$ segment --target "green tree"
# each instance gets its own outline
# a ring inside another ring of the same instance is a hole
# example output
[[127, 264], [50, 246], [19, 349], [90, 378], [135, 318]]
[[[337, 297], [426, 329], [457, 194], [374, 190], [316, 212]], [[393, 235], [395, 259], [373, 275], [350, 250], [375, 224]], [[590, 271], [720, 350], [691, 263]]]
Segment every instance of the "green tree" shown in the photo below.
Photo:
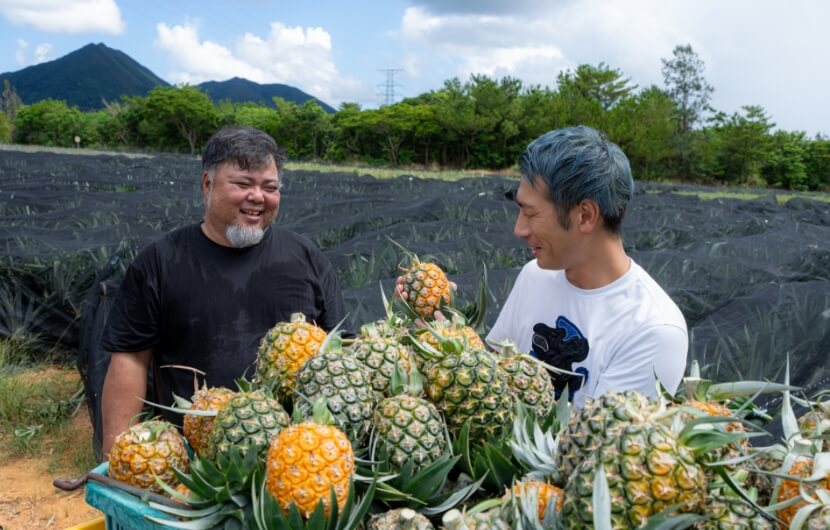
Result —
[[610, 138], [621, 147], [629, 159], [633, 171], [637, 180], [660, 180], [671, 177], [672, 158], [675, 152], [673, 143], [674, 139], [675, 127], [673, 115], [674, 107], [672, 100], [665, 92], [655, 86], [651, 86], [635, 96], [622, 99], [610, 112], [607, 132]]
[[178, 149], [184, 147], [188, 148], [191, 154], [195, 154], [204, 142], [218, 128], [219, 114], [209, 97], [196, 87], [185, 85], [180, 87], [156, 87], [146, 97], [146, 112], [143, 117], [145, 134], [160, 147]]
[[830, 140], [824, 136], [818, 135], [816, 138], [808, 143], [805, 162], [809, 185], [811, 189], [830, 190]]
[[441, 146], [441, 163], [445, 166], [466, 167], [470, 159], [471, 149], [479, 132], [485, 127], [486, 123], [476, 112], [476, 103], [466, 87], [456, 78], [444, 82], [443, 88], [434, 94], [435, 108], [435, 114], [439, 124], [445, 131], [446, 137]]
[[279, 115], [275, 109], [267, 106], [253, 103], [244, 103], [237, 105], [232, 105], [232, 108], [224, 109], [224, 113], [228, 116], [226, 119], [229, 124], [256, 128], [274, 137], [279, 132]]
[[709, 109], [709, 101], [714, 90], [708, 83], [703, 75], [705, 68], [703, 61], [699, 58], [690, 45], [678, 45], [673, 50], [673, 57], [669, 59], [661, 59], [663, 65], [662, 70], [665, 85], [669, 94], [675, 102], [679, 131], [683, 133], [689, 132], [703, 117], [703, 113]]
[[596, 100], [602, 110], [608, 111], [625, 98], [628, 98], [637, 87], [636, 85], [630, 85], [630, 78], [624, 78], [620, 70], [611, 68], [602, 61], [596, 66], [585, 64], [579, 65], [574, 72], [568, 71], [558, 74], [558, 85], [560, 89], [571, 89], [580, 94], [583, 98]]
[[699, 58], [690, 45], [678, 45], [673, 50], [673, 58], [661, 60], [663, 64], [662, 71], [667, 92], [674, 101], [676, 126], [675, 142], [677, 173], [681, 179], [693, 179], [698, 172], [700, 157], [697, 140], [701, 136], [693, 132], [694, 126], [702, 120], [706, 111], [710, 110], [709, 101], [714, 90], [708, 83], [703, 75], [705, 68], [703, 61]]
[[334, 130], [335, 148], [329, 150], [329, 156], [334, 160], [347, 160], [354, 161], [361, 158], [363, 152], [364, 140], [367, 134], [366, 130], [368, 126], [358, 103], [343, 103], [332, 118], [332, 125]]
[[16, 92], [16, 89], [11, 84], [8, 79], [4, 79], [2, 93], [0, 93], [0, 110], [6, 116], [8, 123], [13, 123], [15, 119], [17, 110], [23, 106], [23, 102]]
[[730, 115], [719, 113], [712, 119], [714, 125], [705, 131], [708, 142], [707, 155], [704, 168], [710, 177], [723, 182], [741, 184], [764, 185], [762, 171], [770, 155], [772, 146], [770, 132], [775, 125], [761, 106], [743, 106], [743, 112]]
[[18, 109], [16, 115], [14, 123], [14, 140], [19, 143], [60, 147], [74, 147], [74, 136], [83, 134], [83, 115], [77, 107], [68, 107], [65, 102], [52, 99], [46, 99]]
[[6, 144], [11, 142], [12, 138], [12, 124], [9, 120], [4, 113], [0, 113], [0, 144]]
[[788, 132], [779, 130], [772, 135], [770, 152], [762, 174], [768, 185], [775, 187], [796, 190], [805, 190], [816, 187], [816, 183], [811, 183], [808, 175], [806, 162], [808, 146], [805, 132]]

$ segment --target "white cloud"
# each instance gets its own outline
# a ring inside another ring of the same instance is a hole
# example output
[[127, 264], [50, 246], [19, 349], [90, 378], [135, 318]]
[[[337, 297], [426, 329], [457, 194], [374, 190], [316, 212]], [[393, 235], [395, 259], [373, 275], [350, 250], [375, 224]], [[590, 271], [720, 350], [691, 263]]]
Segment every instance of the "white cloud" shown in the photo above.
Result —
[[0, 0], [0, 15], [15, 24], [30, 26], [41, 31], [53, 33], [65, 33], [76, 34], [95, 31], [113, 34], [119, 34], [124, 31], [125, 25], [119, 9], [114, 0]]
[[375, 98], [373, 93], [356, 80], [339, 74], [333, 59], [331, 37], [325, 29], [310, 27], [290, 27], [278, 22], [271, 22], [269, 33], [264, 37], [247, 32], [237, 39], [233, 50], [213, 42], [199, 39], [198, 24], [188, 20], [185, 24], [170, 27], [163, 23], [157, 24], [157, 46], [166, 51], [174, 66], [174, 70], [170, 76], [173, 81], [180, 82], [198, 83], [208, 80], [222, 80], [237, 76], [261, 83], [281, 83], [294, 86], [328, 103], [335, 105], [342, 101], [364, 101]]
[[34, 53], [34, 60], [33, 64], [39, 64], [48, 61], [52, 59], [52, 52], [53, 46], [47, 43], [43, 43], [36, 46]]
[[25, 66], [27, 61], [26, 56], [26, 50], [28, 46], [28, 42], [22, 39], [17, 39], [16, 44], [16, 48], [15, 57], [16, 63], [20, 66]]

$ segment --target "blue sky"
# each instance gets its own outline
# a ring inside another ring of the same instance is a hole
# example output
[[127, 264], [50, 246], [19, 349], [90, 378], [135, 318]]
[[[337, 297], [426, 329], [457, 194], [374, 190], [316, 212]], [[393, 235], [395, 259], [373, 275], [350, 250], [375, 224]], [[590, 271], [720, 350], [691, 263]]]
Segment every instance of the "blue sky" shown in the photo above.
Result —
[[123, 51], [170, 83], [194, 83], [240, 76], [264, 83], [283, 83], [296, 86], [335, 106], [344, 101], [355, 101], [368, 108], [383, 102], [384, 69], [395, 69], [395, 92], [398, 98], [440, 88], [446, 79], [478, 73], [498, 77], [510, 74], [528, 84], [555, 86], [557, 73], [582, 64], [607, 63], [639, 86], [662, 85], [661, 58], [669, 58], [676, 44], [691, 44], [706, 65], [706, 78], [715, 89], [712, 106], [728, 113], [739, 111], [742, 105], [761, 105], [781, 129], [830, 134], [830, 68], [825, 57], [830, 46], [830, 2], [819, 0], [486, 0], [280, 1], [258, 0], [221, 1], [105, 0], [0, 0], [0, 72], [8, 72], [60, 57], [88, 43], [97, 41]]

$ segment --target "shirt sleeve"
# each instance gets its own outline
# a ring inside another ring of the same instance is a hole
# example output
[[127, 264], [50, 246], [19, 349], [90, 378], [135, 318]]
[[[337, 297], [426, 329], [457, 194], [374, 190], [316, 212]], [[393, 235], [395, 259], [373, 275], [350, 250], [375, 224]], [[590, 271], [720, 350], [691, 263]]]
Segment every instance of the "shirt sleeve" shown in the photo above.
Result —
[[148, 255], [144, 254], [138, 256], [128, 268], [122, 281], [106, 323], [101, 342], [102, 349], [111, 352], [133, 352], [143, 350], [157, 345], [160, 330], [158, 278], [148, 272], [152, 270]]
[[635, 390], [651, 397], [657, 397], [656, 376], [665, 389], [672, 394], [676, 392], [685, 370], [688, 347], [688, 336], [686, 330], [672, 325], [659, 325], [651, 328], [626, 342], [598, 376], [595, 385], [590, 393], [592, 397], [598, 397], [609, 391], [618, 391]]

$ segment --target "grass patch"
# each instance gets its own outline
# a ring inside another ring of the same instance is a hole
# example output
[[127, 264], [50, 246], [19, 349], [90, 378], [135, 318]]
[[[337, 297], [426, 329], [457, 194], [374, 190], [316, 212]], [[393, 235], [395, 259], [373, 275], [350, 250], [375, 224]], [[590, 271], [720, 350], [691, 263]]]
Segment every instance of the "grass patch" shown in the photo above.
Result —
[[434, 170], [415, 168], [393, 168], [320, 163], [306, 162], [289, 162], [284, 166], [290, 171], [313, 171], [329, 173], [333, 172], [360, 175], [368, 175], [380, 179], [392, 179], [404, 176], [413, 176], [424, 179], [433, 179], [449, 181], [455, 181], [467, 178], [471, 178], [498, 175], [518, 177], [518, 173], [510, 171], [464, 170]]
[[65, 471], [75, 475], [85, 472], [94, 467], [91, 432], [83, 405], [83, 390], [78, 373], [73, 369], [48, 365], [20, 366], [7, 365], [0, 368], [0, 452], [10, 457], [47, 457], [50, 471]]
[[[799, 198], [830, 203], [830, 194], [818, 193], [769, 192], [729, 191], [701, 191], [671, 190], [672, 194], [697, 197], [702, 200], [732, 199], [743, 200], [756, 200], [773, 194], [778, 204], [784, 204], [795, 198]], [[648, 193], [654, 194], [663, 192], [661, 190], [648, 190]]]

